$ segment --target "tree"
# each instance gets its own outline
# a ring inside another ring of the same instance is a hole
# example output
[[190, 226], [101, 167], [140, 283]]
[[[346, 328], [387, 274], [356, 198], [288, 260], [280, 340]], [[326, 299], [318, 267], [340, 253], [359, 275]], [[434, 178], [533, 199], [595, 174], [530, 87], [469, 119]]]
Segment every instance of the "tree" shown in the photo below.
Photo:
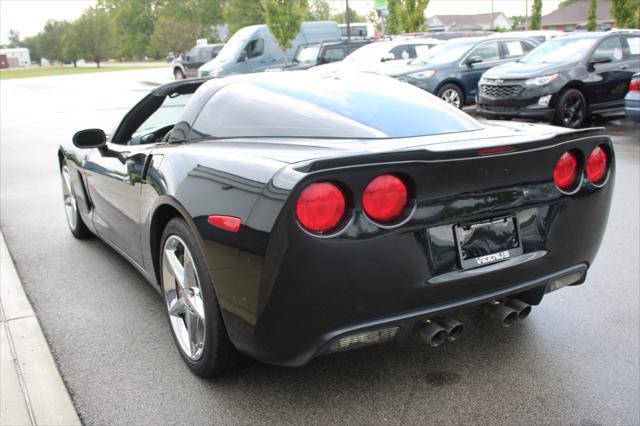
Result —
[[425, 18], [425, 11], [430, 0], [388, 0], [388, 8], [389, 14], [387, 18], [387, 29], [390, 34], [398, 34], [402, 32], [418, 32], [426, 30], [427, 26]]
[[596, 30], [597, 28], [597, 0], [591, 0], [588, 14], [587, 29], [587, 30], [592, 32]]
[[[357, 12], [350, 8], [348, 8], [348, 12], [349, 20], [350, 23], [359, 22], [365, 22], [365, 18], [358, 15]], [[345, 14], [344, 12], [340, 12], [340, 13], [335, 14], [331, 19], [336, 22], [346, 24]]]
[[[263, 0], [264, 16], [268, 27], [283, 52], [292, 47], [291, 41], [296, 37], [299, 32], [308, 8], [307, 0]], [[286, 52], [284, 56], [285, 66], [287, 62]]]
[[542, 0], [533, 0], [532, 11], [530, 22], [530, 30], [539, 30], [543, 27], [541, 26], [542, 14]]
[[79, 33], [77, 22], [67, 23], [67, 24], [64, 30], [62, 41], [62, 54], [64, 62], [72, 62], [74, 67], [77, 67], [77, 62], [81, 57], [82, 51], [81, 53], [80, 47], [82, 34]]
[[430, 0], [404, 0], [404, 9], [405, 23], [404, 28], [406, 32], [417, 32], [426, 30], [427, 28], [425, 17], [425, 11]]
[[40, 64], [41, 60], [41, 33], [35, 36], [25, 38], [23, 42], [24, 46], [29, 50], [31, 60]]
[[77, 25], [78, 37], [77, 41], [79, 50], [84, 59], [92, 60], [96, 62], [98, 69], [101, 62], [108, 59], [114, 53], [113, 38], [113, 32], [109, 18], [104, 10], [94, 7], [86, 10], [78, 19], [74, 24]]
[[179, 19], [172, 16], [160, 16], [156, 22], [155, 30], [152, 36], [152, 41], [155, 47], [163, 54], [173, 52], [177, 55], [182, 52], [185, 52], [195, 44], [201, 27], [197, 23]]
[[313, 0], [308, 10], [306, 20], [311, 21], [325, 21], [331, 19], [331, 9], [329, 3], [325, 0]]
[[130, 59], [135, 58], [142, 59], [146, 56], [154, 56], [155, 52], [151, 43], [151, 36], [154, 32], [155, 18], [154, 10], [156, 6], [156, 1], [152, 0], [100, 0], [98, 4], [100, 8], [108, 12], [109, 17], [112, 21], [116, 39], [116, 52], [118, 57]]
[[21, 41], [20, 32], [14, 29], [10, 29], [9, 31], [8, 40], [9, 42], [8, 47], [11, 48], [24, 47], [24, 43]]
[[615, 19], [617, 28], [640, 28], [640, 0], [612, 0], [612, 6], [610, 11]]
[[511, 30], [513, 31], [518, 30], [519, 27], [524, 25], [525, 19], [525, 17], [521, 15], [517, 15], [519, 16], [511, 16], [510, 19], [512, 23]]
[[241, 28], [246, 26], [264, 23], [264, 14], [261, 2], [254, 0], [228, 0], [224, 13], [225, 19], [229, 27], [229, 34], [233, 34]]
[[399, 34], [403, 32], [404, 27], [403, 20], [404, 22], [403, 13], [403, 5], [402, 0], [388, 0], [388, 15], [386, 21], [386, 29], [389, 34]]
[[48, 20], [45, 25], [40, 37], [40, 50], [41, 56], [51, 61], [58, 61], [61, 65], [64, 61], [63, 42], [63, 38], [65, 30], [69, 23], [65, 21]]

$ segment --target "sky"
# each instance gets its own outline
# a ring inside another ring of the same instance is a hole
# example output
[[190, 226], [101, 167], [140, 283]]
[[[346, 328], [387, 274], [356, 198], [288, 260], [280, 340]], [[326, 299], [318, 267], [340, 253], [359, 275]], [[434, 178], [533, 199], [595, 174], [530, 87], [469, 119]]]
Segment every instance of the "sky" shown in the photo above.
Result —
[[[63, 20], [73, 20], [80, 16], [86, 8], [95, 5], [96, 0], [0, 0], [0, 43], [4, 44], [8, 42], [8, 34], [10, 29], [15, 29], [19, 31], [22, 38], [34, 35], [41, 31], [48, 19]], [[534, 0], [430, 0], [427, 10], [427, 16], [439, 14], [467, 14], [486, 13], [490, 12], [492, 3], [494, 12], [503, 12], [508, 16], [525, 15], [526, 3], [530, 9]], [[349, 0], [350, 7], [356, 10], [359, 14], [366, 15], [373, 6], [374, 0]], [[549, 13], [557, 8], [560, 0], [543, 0], [543, 14]], [[335, 11], [344, 7], [344, 0], [329, 0], [331, 6]]]

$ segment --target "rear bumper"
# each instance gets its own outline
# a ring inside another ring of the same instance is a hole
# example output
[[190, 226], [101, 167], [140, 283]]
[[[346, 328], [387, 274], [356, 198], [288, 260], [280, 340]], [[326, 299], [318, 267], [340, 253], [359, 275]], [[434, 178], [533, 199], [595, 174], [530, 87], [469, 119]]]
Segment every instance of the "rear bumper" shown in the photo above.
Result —
[[635, 121], [640, 122], [640, 92], [629, 92], [625, 98], [625, 115]]
[[[585, 159], [597, 144], [611, 144], [606, 136], [583, 132], [579, 138], [549, 141], [541, 148], [518, 153], [442, 161], [379, 163], [358, 167], [331, 168], [303, 178], [289, 195], [270, 235], [248, 234], [245, 249], [233, 249], [211, 242], [206, 243], [214, 282], [230, 338], [240, 351], [256, 359], [278, 365], [299, 366], [324, 353], [338, 339], [360, 331], [399, 327], [394, 344], [402, 345], [417, 322], [431, 316], [453, 313], [503, 297], [515, 295], [530, 304], [539, 303], [550, 280], [575, 268], [585, 272], [594, 260], [605, 230], [614, 184], [615, 160], [611, 150], [611, 167], [605, 184], [595, 187], [585, 177], [572, 195], [559, 193], [552, 180], [553, 168], [561, 154], [570, 149], [579, 151]], [[519, 226], [524, 254], [505, 261], [472, 269], [461, 269], [453, 229], [454, 224], [479, 221], [503, 216], [516, 216]], [[310, 182], [328, 180], [349, 188], [352, 210], [347, 222], [338, 234], [323, 238], [310, 235], [296, 221], [293, 207], [300, 191]], [[390, 172], [400, 173], [417, 183], [415, 190], [415, 207], [405, 221], [394, 227], [380, 227], [371, 222], [361, 210], [359, 196], [373, 177]], [[226, 266], [219, 264], [222, 256], [229, 260]], [[261, 238], [265, 244], [250, 246]], [[274, 192], [268, 202], [276, 200]]]

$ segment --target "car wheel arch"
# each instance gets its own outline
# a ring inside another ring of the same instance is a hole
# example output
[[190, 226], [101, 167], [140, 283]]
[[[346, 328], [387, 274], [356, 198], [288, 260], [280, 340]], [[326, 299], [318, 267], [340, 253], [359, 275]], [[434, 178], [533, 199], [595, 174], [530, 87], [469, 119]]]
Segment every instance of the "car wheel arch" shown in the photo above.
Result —
[[586, 86], [583, 82], [575, 80], [571, 80], [565, 84], [562, 88], [553, 94], [554, 101], [553, 105], [555, 106], [555, 103], [562, 94], [567, 90], [572, 89], [576, 89], [580, 91], [585, 98], [587, 103], [587, 112], [591, 103], [591, 99], [589, 99], [587, 89], [586, 91]]
[[199, 232], [189, 213], [177, 200], [169, 196], [161, 196], [157, 201], [149, 220], [149, 245], [152, 262], [154, 276], [156, 280], [156, 285], [161, 286], [160, 273], [160, 248], [163, 232], [170, 220], [174, 218], [179, 218], [185, 221], [194, 234], [199, 245], [203, 247], [203, 241]]
[[462, 84], [459, 80], [455, 79], [449, 79], [442, 82], [438, 85], [434, 91], [434, 94], [438, 95], [437, 94], [445, 85], [450, 84], [454, 85], [461, 91], [463, 99], [462, 100], [463, 105], [462, 106], [466, 105], [466, 100], [467, 94]]

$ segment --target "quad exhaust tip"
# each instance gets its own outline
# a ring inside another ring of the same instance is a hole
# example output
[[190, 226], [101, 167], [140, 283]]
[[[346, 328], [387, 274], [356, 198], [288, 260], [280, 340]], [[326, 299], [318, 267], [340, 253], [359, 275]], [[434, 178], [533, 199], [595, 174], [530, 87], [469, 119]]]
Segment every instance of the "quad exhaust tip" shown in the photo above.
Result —
[[437, 317], [421, 321], [418, 326], [418, 331], [421, 338], [432, 347], [439, 347], [447, 341], [454, 341], [460, 338], [464, 328], [463, 324], [454, 319], [446, 317]]
[[492, 318], [493, 319], [504, 327], [508, 328], [523, 320], [531, 313], [531, 306], [528, 304], [520, 300], [510, 298], [503, 301], [494, 301], [489, 304], [489, 312]]

